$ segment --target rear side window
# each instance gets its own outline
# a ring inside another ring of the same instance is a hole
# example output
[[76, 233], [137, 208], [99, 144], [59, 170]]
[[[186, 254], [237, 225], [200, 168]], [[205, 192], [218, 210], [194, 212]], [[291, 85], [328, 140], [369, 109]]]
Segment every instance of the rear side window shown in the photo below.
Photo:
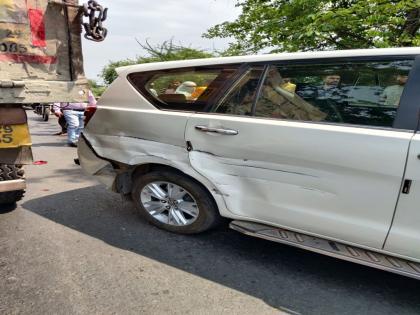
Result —
[[293, 120], [340, 123], [386, 127], [392, 127], [408, 75], [414, 60], [395, 60], [393, 61], [359, 61], [340, 63], [318, 64], [274, 65], [269, 66], [255, 110], [255, 116]]
[[241, 115], [252, 116], [252, 106], [256, 96], [257, 92], [258, 85], [263, 72], [264, 66], [254, 66], [246, 71], [236, 83], [233, 86], [227, 94], [213, 111], [218, 113], [232, 115]]
[[222, 66], [213, 66], [175, 69], [129, 74], [129, 81], [153, 104], [160, 109], [190, 111], [204, 111], [206, 107], [219, 97], [221, 91], [225, 89], [227, 83], [233, 76], [238, 68], [238, 65], [224, 65]]

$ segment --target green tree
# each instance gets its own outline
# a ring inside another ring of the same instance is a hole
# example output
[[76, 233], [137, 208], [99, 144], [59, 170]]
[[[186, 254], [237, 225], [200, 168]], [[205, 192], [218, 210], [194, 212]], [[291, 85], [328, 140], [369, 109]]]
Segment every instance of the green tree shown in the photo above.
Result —
[[418, 31], [420, 26], [420, 5], [418, 0], [335, 0], [331, 1], [323, 0], [238, 0], [236, 6], [241, 7], [242, 12], [236, 21], [219, 24], [209, 29], [203, 36], [207, 38], [221, 37], [234, 39], [228, 50], [233, 52], [252, 53], [268, 49], [273, 52], [363, 48], [382, 47], [415, 46], [420, 45], [420, 36]]
[[143, 44], [138, 42], [141, 47], [146, 51], [147, 55], [145, 56], [140, 56], [134, 59], [127, 59], [119, 61], [110, 61], [103, 69], [100, 76], [106, 84], [112, 83], [118, 76], [115, 70], [116, 68], [129, 65], [157, 62], [191, 59], [206, 58], [213, 57], [215, 54], [206, 51], [180, 45], [174, 44], [173, 39], [165, 41], [161, 44], [153, 46], [147, 41]]
[[97, 81], [89, 79], [88, 81], [89, 87], [92, 92], [96, 98], [100, 97], [105, 90], [106, 88], [105, 86], [101, 85], [98, 84]]

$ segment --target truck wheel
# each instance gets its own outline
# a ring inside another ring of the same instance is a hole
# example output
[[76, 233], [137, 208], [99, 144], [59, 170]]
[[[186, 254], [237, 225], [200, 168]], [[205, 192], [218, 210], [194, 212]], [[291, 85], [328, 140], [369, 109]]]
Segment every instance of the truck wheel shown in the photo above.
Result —
[[140, 214], [152, 224], [167, 231], [184, 234], [191, 234], [203, 232], [217, 225], [221, 219], [214, 201], [208, 191], [194, 180], [176, 172], [166, 171], [156, 171], [139, 176], [134, 183], [132, 193], [132, 197], [136, 207], [140, 210]]
[[49, 119], [50, 112], [50, 108], [48, 107], [47, 106], [44, 110], [42, 118], [43, 118], [43, 121], [48, 121]]
[[[0, 164], [0, 181], [5, 181], [9, 180], [22, 179], [24, 178], [24, 171], [21, 165]], [[17, 191], [0, 192], [0, 205], [14, 205], [17, 201], [21, 200], [24, 194], [24, 190], [15, 190]]]

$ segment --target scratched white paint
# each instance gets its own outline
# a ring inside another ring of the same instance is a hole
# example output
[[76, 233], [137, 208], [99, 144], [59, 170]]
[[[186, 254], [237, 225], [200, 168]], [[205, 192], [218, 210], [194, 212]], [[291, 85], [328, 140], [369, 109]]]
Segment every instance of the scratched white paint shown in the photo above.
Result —
[[[412, 132], [397, 131], [257, 118], [169, 111], [162, 111], [155, 108], [128, 83], [126, 75], [134, 71], [181, 67], [189, 63], [184, 61], [131, 67], [119, 69], [120, 76], [110, 87], [98, 104], [98, 110], [89, 124], [85, 133], [96, 152], [101, 156], [132, 166], [148, 163], [158, 163], [174, 167], [191, 176], [203, 184], [215, 198], [222, 216], [265, 223], [345, 242], [380, 251], [389, 231], [397, 201]], [[412, 243], [405, 248], [400, 245], [406, 240], [418, 240], [419, 236], [414, 232], [418, 224], [417, 218], [410, 222], [411, 212], [417, 200], [412, 199], [400, 207], [405, 210], [396, 220], [402, 224], [395, 229], [400, 235], [391, 251], [419, 259], [420, 253], [412, 247]], [[196, 125], [233, 129], [239, 131], [236, 136], [215, 135], [195, 130]], [[267, 56], [208, 60], [209, 64], [228, 62], [254, 61], [270, 60]], [[379, 50], [380, 54], [420, 54], [420, 49], [393, 49]], [[294, 59], [313, 56], [320, 59], [321, 53], [288, 55], [284, 58]], [[326, 54], [336, 56], [352, 55], [351, 51]], [[358, 55], [367, 55], [375, 53], [371, 50], [353, 52]], [[193, 148], [191, 152], [186, 151], [186, 141], [191, 141]], [[195, 65], [205, 65], [206, 60], [190, 61]], [[398, 229], [408, 233], [406, 239]], [[80, 158], [84, 158], [84, 152], [79, 150]], [[284, 57], [276, 55], [276, 60]]]

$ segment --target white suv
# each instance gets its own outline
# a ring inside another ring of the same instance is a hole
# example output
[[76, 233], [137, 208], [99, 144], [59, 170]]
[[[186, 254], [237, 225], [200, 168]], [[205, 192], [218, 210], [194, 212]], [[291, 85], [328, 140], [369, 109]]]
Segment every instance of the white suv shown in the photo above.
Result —
[[118, 77], [105, 92], [79, 143], [79, 157], [82, 167], [118, 193], [130, 195], [142, 215], [153, 224], [172, 232], [197, 233], [215, 226], [222, 217], [232, 220], [229, 226], [241, 232], [410, 276], [420, 278], [420, 137], [418, 133], [420, 102], [420, 48], [403, 48], [299, 53], [207, 59], [137, 65], [118, 69]]

